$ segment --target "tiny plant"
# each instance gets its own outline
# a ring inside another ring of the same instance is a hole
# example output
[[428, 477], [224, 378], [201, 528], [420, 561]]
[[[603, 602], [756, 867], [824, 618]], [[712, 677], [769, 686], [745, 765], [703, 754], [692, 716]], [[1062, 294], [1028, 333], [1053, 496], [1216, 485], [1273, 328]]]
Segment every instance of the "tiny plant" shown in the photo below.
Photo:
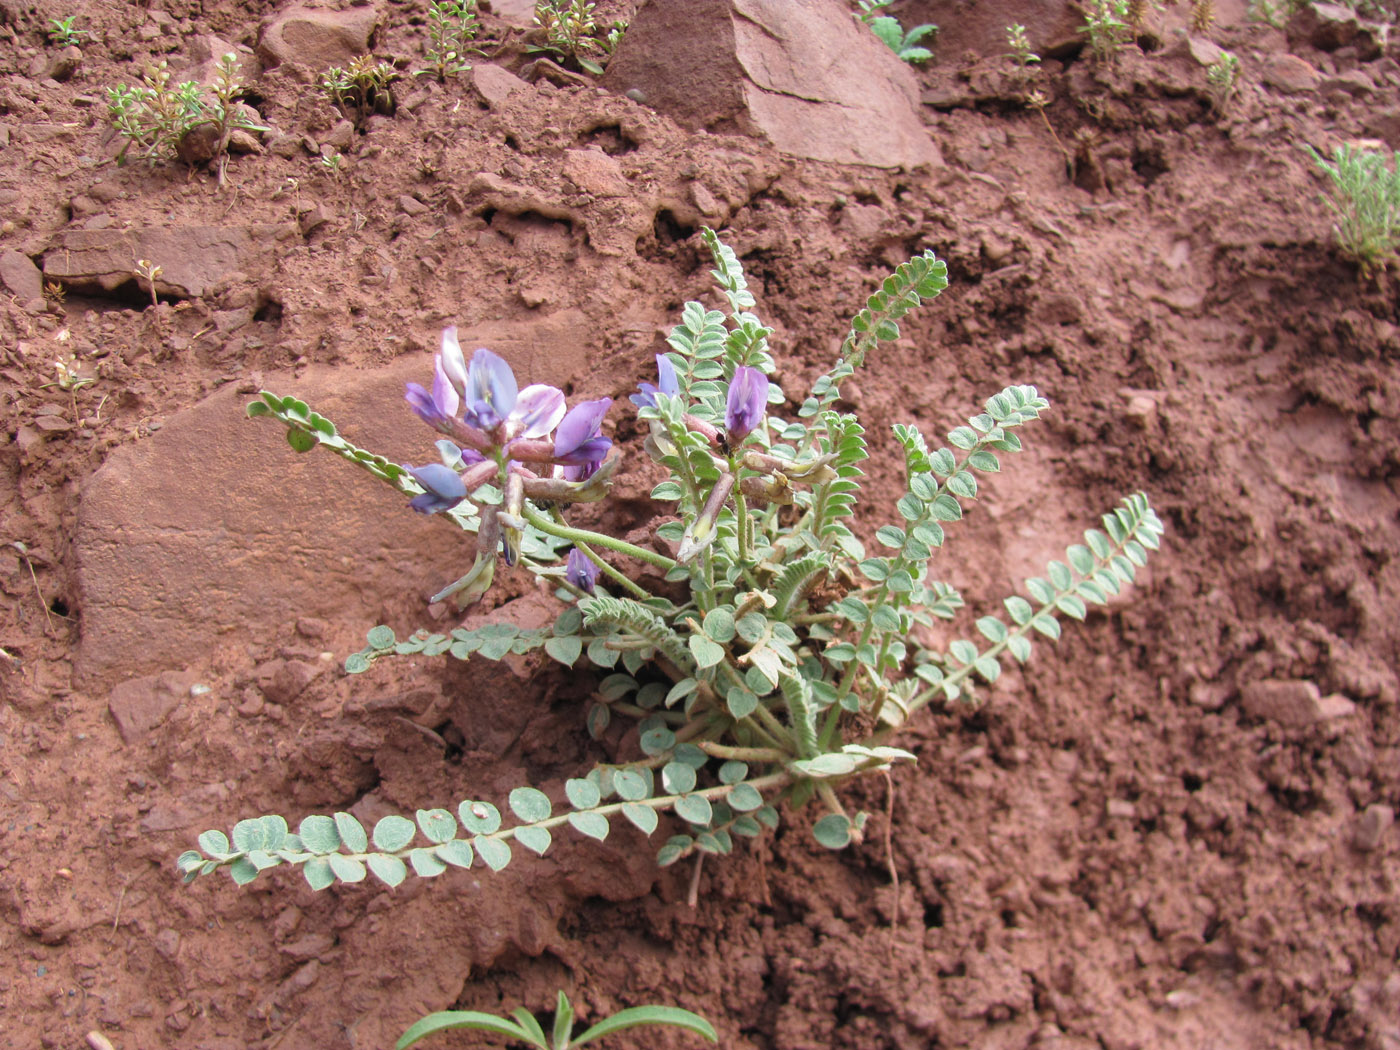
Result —
[[578, 67], [596, 75], [603, 74], [605, 60], [612, 55], [626, 28], [626, 23], [619, 21], [606, 28], [600, 28], [594, 17], [595, 3], [590, 0], [536, 0], [534, 22], [543, 35], [543, 43], [529, 45], [526, 51], [552, 54], [564, 61], [573, 61]]
[[1240, 62], [1237, 56], [1230, 51], [1222, 51], [1221, 55], [1206, 70], [1208, 90], [1213, 108], [1218, 112], [1223, 112], [1238, 88]]
[[163, 268], [146, 259], [139, 259], [132, 273], [140, 280], [146, 282], [150, 293], [153, 308], [159, 308], [159, 303], [157, 293], [156, 280], [163, 274]]
[[425, 57], [430, 65], [428, 69], [417, 71], [415, 75], [434, 75], [441, 83], [472, 68], [466, 56], [472, 53], [482, 53], [473, 43], [480, 31], [477, 9], [477, 0], [442, 0], [428, 4], [428, 42], [425, 48]]
[[207, 97], [197, 83], [188, 81], [175, 85], [165, 62], [146, 70], [142, 85], [132, 87], [122, 84], [108, 90], [108, 116], [120, 135], [126, 140], [117, 158], [122, 163], [133, 146], [152, 163], [170, 154], [178, 154], [193, 135], [202, 134], [209, 138], [206, 157], [219, 159], [219, 176], [222, 181], [229, 139], [235, 129], [262, 131], [268, 130], [247, 117], [238, 102], [245, 89], [237, 77], [237, 57], [229, 52], [221, 58], [212, 92]]
[[344, 172], [344, 157], [337, 151], [333, 150], [322, 155], [319, 161], [321, 168], [334, 180], [338, 181]]
[[862, 838], [866, 813], [848, 813], [835, 789], [849, 778], [915, 759], [890, 741], [929, 704], [971, 700], [1012, 661], [1030, 660], [1033, 636], [1060, 637], [1060, 616], [1080, 620], [1131, 583], [1163, 531], [1145, 496], [1132, 495], [995, 612], [983, 612], [970, 636], [950, 627], [965, 599], [930, 569], [987, 478], [1023, 446], [1019, 433], [1050, 407], [1034, 386], [1007, 386], [937, 444], [910, 423], [893, 427], [903, 488], [888, 522], [861, 539], [852, 527], [868, 455], [865, 428], [842, 404], [841, 387], [876, 349], [899, 338], [899, 320], [947, 287], [946, 264], [928, 250], [896, 268], [853, 319], [831, 370], [816, 379], [793, 419], [777, 412], [788, 398], [774, 381], [769, 339], [736, 254], [706, 228], [701, 232], [729, 313], [689, 301], [656, 362], [657, 376], [631, 396], [646, 452], [667, 474], [650, 495], [667, 509], [652, 532], [666, 551], [634, 544], [569, 520], [575, 504], [605, 500], [619, 461], [602, 429], [612, 398], [567, 405], [562, 391], [539, 383], [520, 389], [509, 365], [486, 348], [465, 356], [453, 328], [444, 331], [431, 387], [410, 383], [405, 396], [414, 414], [440, 435], [435, 463], [406, 467], [354, 446], [304, 402], [265, 391], [247, 412], [281, 423], [294, 450], [324, 446], [409, 497], [412, 510], [441, 516], [477, 537], [469, 571], [432, 598], [466, 607], [487, 593], [501, 564], [534, 573], [562, 602], [553, 626], [523, 629], [506, 621], [402, 638], [378, 625], [344, 667], [359, 674], [382, 660], [436, 656], [487, 661], [539, 649], [560, 664], [598, 674], [596, 698], [583, 720], [595, 738], [616, 722], [637, 727], [636, 752], [568, 779], [551, 793], [521, 784], [504, 800], [512, 819], [485, 799], [381, 818], [370, 832], [350, 812], [305, 816], [294, 833], [280, 815], [244, 819], [231, 832], [208, 830], [177, 861], [186, 881], [225, 868], [239, 885], [280, 864], [295, 865], [315, 890], [373, 875], [390, 886], [478, 862], [496, 871], [511, 863], [514, 846], [542, 855], [565, 829], [601, 842], [618, 819], [651, 836], [666, 813], [675, 820], [656, 855], [659, 865], [723, 854], [780, 822], [780, 808], [819, 804], [812, 834], [833, 850]]
[[1091, 54], [1100, 62], [1111, 62], [1133, 38], [1133, 29], [1128, 20], [1128, 0], [1091, 0], [1086, 9], [1085, 21], [1080, 28], [1087, 38]]
[[62, 19], [50, 18], [47, 32], [51, 43], [57, 46], [64, 47], [81, 44], [82, 38], [92, 35], [87, 31], [75, 27], [76, 16], [70, 15]]
[[1363, 278], [1384, 271], [1400, 250], [1400, 151], [1388, 159], [1384, 153], [1357, 149], [1348, 143], [1335, 147], [1331, 163], [1310, 146], [1303, 147], [1317, 166], [1332, 181], [1332, 194], [1326, 199], [1337, 220], [1334, 227], [1341, 250], [1360, 265]]
[[666, 1025], [679, 1027], [694, 1033], [715, 1044], [719, 1039], [710, 1023], [698, 1015], [680, 1008], [660, 1006], [646, 1006], [624, 1009], [593, 1025], [577, 1036], [573, 1035], [575, 1017], [573, 1008], [564, 992], [559, 991], [551, 1035], [548, 1041], [541, 1023], [524, 1007], [513, 1010], [509, 1019], [477, 1011], [445, 1011], [427, 1015], [410, 1027], [396, 1043], [395, 1050], [404, 1050], [431, 1034], [452, 1029], [472, 1029], [506, 1037], [540, 1050], [573, 1050], [595, 1040], [629, 1028], [647, 1025]]
[[1009, 55], [1019, 68], [1025, 70], [1041, 61], [1041, 57], [1033, 51], [1027, 36], [1025, 26], [1019, 23], [1008, 25], [1006, 29], [1007, 42], [1010, 49]]
[[935, 24], [923, 24], [913, 27], [906, 32], [897, 18], [881, 13], [893, 0], [858, 0], [859, 12], [857, 17], [863, 22], [902, 60], [912, 63], [921, 63], [933, 57], [929, 49], [917, 45], [921, 40], [937, 32], [938, 28]]
[[393, 115], [396, 105], [391, 86], [400, 76], [390, 63], [375, 61], [372, 56], [362, 55], [353, 60], [349, 67], [331, 67], [322, 74], [320, 82], [322, 89], [330, 100], [358, 124], [372, 114]]

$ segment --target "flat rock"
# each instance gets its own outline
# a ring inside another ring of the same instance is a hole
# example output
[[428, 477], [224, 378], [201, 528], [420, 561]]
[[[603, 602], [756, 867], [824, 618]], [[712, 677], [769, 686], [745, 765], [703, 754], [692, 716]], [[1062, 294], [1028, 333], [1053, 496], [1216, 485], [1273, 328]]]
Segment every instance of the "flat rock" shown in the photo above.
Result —
[[0, 285], [22, 302], [42, 297], [42, 273], [29, 257], [17, 251], [7, 249], [0, 252]]
[[288, 62], [295, 62], [319, 72], [331, 66], [345, 66], [356, 57], [366, 53], [379, 20], [378, 9], [369, 5], [341, 11], [293, 6], [262, 23], [256, 53], [268, 68]]
[[197, 681], [197, 675], [190, 671], [168, 671], [157, 674], [130, 679], [114, 686], [109, 697], [109, 709], [123, 741], [128, 744], [136, 743], [158, 725], [189, 696], [190, 687]]
[[983, 58], [1000, 58], [1008, 54], [1006, 30], [1010, 24], [1023, 24], [1032, 51], [1047, 56], [1078, 47], [1084, 16], [1080, 5], [1063, 0], [1040, 0], [1034, 4], [1021, 0], [979, 0], [951, 5], [945, 0], [906, 0], [893, 10], [906, 30], [916, 25], [930, 23], [939, 25], [938, 33], [922, 41], [940, 59], [956, 60], [968, 50]]
[[[87, 688], [109, 686], [121, 679], [206, 660], [216, 646], [290, 638], [299, 619], [372, 626], [383, 602], [404, 594], [427, 597], [466, 569], [474, 542], [441, 519], [412, 514], [404, 497], [342, 460], [317, 449], [300, 456], [288, 449], [279, 424], [244, 417], [248, 396], [228, 385], [194, 407], [172, 415], [151, 438], [116, 449], [82, 489], [75, 546], [83, 629], [76, 672]], [[433, 356], [425, 351], [371, 372], [312, 367], [300, 378], [273, 377], [266, 384], [277, 393], [298, 395], [340, 426], [347, 439], [402, 462], [423, 463], [435, 460], [434, 433], [417, 420], [402, 399], [405, 381], [431, 382]], [[587, 366], [583, 352], [590, 329], [582, 315], [563, 312], [530, 325], [494, 323], [461, 332], [463, 347], [490, 346], [511, 361], [520, 383], [541, 382], [564, 385]], [[306, 675], [293, 668], [267, 682], [279, 697], [289, 695]]]
[[1326, 707], [1314, 682], [1303, 680], [1268, 680], [1247, 683], [1240, 692], [1244, 710], [1252, 716], [1269, 720], [1288, 727], [1302, 727], [1321, 721], [1332, 715], [1347, 713]]
[[295, 227], [289, 225], [208, 226], [65, 231], [43, 257], [43, 275], [76, 289], [108, 293], [133, 280], [136, 260], [147, 259], [162, 268], [155, 285], [160, 293], [181, 298], [201, 297], [210, 285], [232, 272], [260, 272], [263, 258], [274, 251], [277, 241], [295, 233]]
[[531, 90], [531, 85], [521, 78], [499, 66], [488, 63], [481, 63], [473, 66], [471, 73], [472, 83], [485, 102], [494, 109], [500, 107], [510, 96], [519, 92]]
[[681, 5], [650, 0], [638, 9], [602, 81], [611, 90], [627, 94], [687, 125], [763, 135], [784, 153], [816, 160], [890, 168], [942, 163], [940, 153], [919, 117], [919, 89], [914, 73], [865, 27], [854, 20], [843, 0], [695, 0]]
[[1264, 62], [1261, 78], [1265, 84], [1287, 94], [1300, 94], [1315, 91], [1320, 84], [1321, 75], [1315, 67], [1296, 55], [1281, 53], [1269, 56]]

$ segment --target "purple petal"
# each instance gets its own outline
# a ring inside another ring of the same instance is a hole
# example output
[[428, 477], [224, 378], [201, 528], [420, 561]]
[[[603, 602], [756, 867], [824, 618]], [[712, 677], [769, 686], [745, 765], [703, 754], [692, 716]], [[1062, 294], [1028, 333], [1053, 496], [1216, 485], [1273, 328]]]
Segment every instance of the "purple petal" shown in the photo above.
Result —
[[602, 420], [612, 403], [611, 397], [579, 403], [565, 415], [556, 433], [554, 450], [556, 458], [567, 462], [570, 454], [590, 440], [597, 437]]
[[488, 349], [480, 348], [475, 351], [469, 365], [466, 388], [464, 395], [469, 424], [475, 416], [475, 424], [484, 430], [491, 430], [509, 415], [515, 406], [518, 390], [515, 378], [508, 363]]
[[468, 377], [468, 370], [457, 337], [455, 325], [443, 329], [441, 341], [441, 351], [437, 358], [437, 365], [459, 396], [464, 398]]
[[659, 380], [658, 392], [672, 396], [676, 396], [679, 392], [678, 380], [674, 366], [666, 354], [657, 354], [656, 358]]
[[596, 583], [600, 570], [598, 565], [590, 558], [577, 548], [572, 548], [567, 558], [565, 577], [569, 582], [590, 594], [594, 592]]
[[556, 451], [555, 462], [572, 466], [590, 465], [595, 466], [603, 460], [612, 446], [611, 438], [596, 434], [562, 455]]
[[417, 467], [405, 467], [408, 472], [426, 491], [410, 500], [410, 507], [416, 511], [427, 514], [450, 509], [465, 499], [467, 492], [465, 484], [455, 470], [438, 463]]
[[754, 429], [765, 413], [769, 383], [767, 376], [756, 368], [739, 366], [729, 384], [726, 406], [726, 432], [730, 442], [740, 441]]
[[524, 428], [518, 436], [527, 439], [534, 439], [546, 436], [558, 425], [565, 414], [565, 399], [563, 393], [556, 388], [541, 384], [532, 384], [519, 393], [511, 416]]
[[440, 414], [446, 418], [456, 418], [461, 406], [461, 400], [445, 368], [442, 357], [438, 357], [436, 364], [432, 393], [432, 399]]
[[436, 425], [443, 419], [432, 395], [421, 384], [409, 381], [406, 385], [405, 399], [419, 418], [431, 425]]

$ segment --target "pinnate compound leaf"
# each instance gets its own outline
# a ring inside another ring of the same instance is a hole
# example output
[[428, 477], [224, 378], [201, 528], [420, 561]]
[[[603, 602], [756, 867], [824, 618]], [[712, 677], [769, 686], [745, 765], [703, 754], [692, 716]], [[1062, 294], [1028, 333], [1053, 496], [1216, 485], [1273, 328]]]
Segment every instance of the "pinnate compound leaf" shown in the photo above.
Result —
[[648, 836], [656, 830], [659, 822], [659, 817], [655, 809], [635, 803], [628, 803], [622, 806], [621, 811], [626, 819]]
[[499, 839], [478, 836], [472, 840], [478, 854], [485, 863], [494, 871], [498, 872], [508, 865], [511, 859], [511, 852], [509, 844]]
[[649, 786], [646, 778], [640, 773], [631, 769], [616, 769], [613, 774], [613, 787], [618, 796], [625, 801], [638, 801], [647, 797]]
[[511, 810], [521, 821], [532, 823], [548, 819], [552, 812], [552, 805], [547, 795], [543, 792], [531, 787], [521, 787], [513, 790], [508, 799]]
[[813, 828], [813, 834], [818, 843], [829, 849], [835, 850], [845, 848], [851, 841], [849, 818], [841, 814], [828, 814], [817, 821]]
[[582, 834], [602, 842], [606, 839], [610, 829], [608, 821], [606, 817], [596, 812], [577, 812], [569, 814], [568, 819], [571, 826]]
[[315, 857], [302, 865], [302, 873], [309, 886], [315, 891], [323, 890], [333, 884], [336, 880], [336, 876], [327, 857]]
[[463, 829], [475, 835], [491, 835], [501, 827], [501, 815], [495, 806], [489, 803], [472, 800], [465, 800], [458, 806], [458, 815]]
[[391, 888], [396, 887], [402, 883], [406, 877], [407, 871], [406, 865], [398, 857], [383, 853], [374, 853], [367, 858], [367, 865], [370, 871], [379, 879]]
[[364, 880], [367, 873], [364, 864], [357, 859], [337, 853], [332, 853], [325, 858], [336, 878], [344, 882], [356, 883]]
[[566, 781], [565, 786], [565, 793], [571, 805], [577, 810], [587, 810], [598, 806], [601, 800], [601, 794], [598, 785], [587, 779], [579, 778], [573, 778]]
[[409, 856], [409, 861], [417, 875], [421, 877], [433, 877], [439, 875], [447, 869], [447, 865], [441, 858], [436, 848], [418, 848], [410, 851]]
[[388, 815], [377, 822], [373, 835], [374, 844], [377, 849], [389, 853], [396, 852], [408, 846], [413, 839], [417, 830], [412, 821], [397, 815]]
[[539, 855], [543, 855], [552, 843], [552, 836], [548, 828], [527, 825], [516, 828], [515, 833], [515, 838], [517, 842]]
[[333, 818], [323, 815], [310, 815], [302, 820], [298, 832], [306, 849], [312, 853], [325, 854], [336, 851], [341, 846], [341, 838]]
[[447, 863], [456, 867], [467, 868], [472, 867], [474, 854], [470, 843], [461, 839], [456, 839], [438, 846], [432, 851], [441, 859]]
[[368, 837], [361, 823], [351, 814], [344, 812], [338, 812], [333, 816], [341, 841], [352, 853], [365, 853], [368, 848]]
[[673, 806], [674, 812], [683, 819], [693, 824], [700, 825], [707, 825], [712, 818], [713, 812], [710, 802], [702, 795], [690, 794], [678, 798]]

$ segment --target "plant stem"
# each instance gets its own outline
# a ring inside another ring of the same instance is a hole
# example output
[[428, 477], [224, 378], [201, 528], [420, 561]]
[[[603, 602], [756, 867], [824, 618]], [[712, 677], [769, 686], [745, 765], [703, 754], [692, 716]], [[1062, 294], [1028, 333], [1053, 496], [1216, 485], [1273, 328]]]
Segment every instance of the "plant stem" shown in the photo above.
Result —
[[665, 571], [675, 568], [677, 563], [672, 559], [660, 554], [603, 534], [555, 523], [543, 515], [526, 501], [522, 507], [522, 516], [533, 526], [543, 532], [576, 543], [593, 544], [638, 559]]
[[[644, 600], [650, 597], [649, 593], [613, 566], [606, 560], [596, 554], [589, 544], [581, 541], [575, 541], [575, 547], [588, 557], [596, 564], [611, 578], [639, 599]], [[551, 513], [555, 522], [565, 528], [569, 527], [556, 506]]]

